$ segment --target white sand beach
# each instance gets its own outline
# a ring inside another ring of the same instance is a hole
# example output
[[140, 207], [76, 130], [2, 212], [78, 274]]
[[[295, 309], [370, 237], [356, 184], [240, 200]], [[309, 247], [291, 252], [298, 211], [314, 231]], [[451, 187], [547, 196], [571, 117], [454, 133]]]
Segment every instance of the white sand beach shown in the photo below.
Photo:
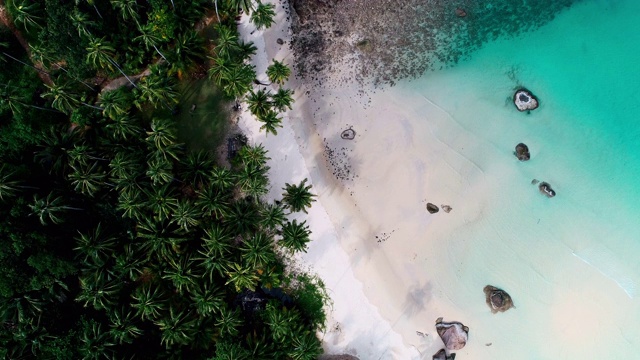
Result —
[[[457, 352], [458, 359], [589, 359], [628, 356], [639, 343], [640, 329], [623, 325], [640, 319], [635, 286], [639, 277], [636, 263], [616, 258], [626, 250], [599, 242], [598, 238], [637, 236], [637, 226], [626, 227], [625, 219], [613, 217], [607, 226], [598, 223], [603, 209], [613, 208], [616, 195], [612, 188], [593, 195], [593, 188], [573, 184], [584, 182], [584, 168], [570, 161], [571, 146], [561, 125], [552, 127], [549, 113], [563, 111], [552, 101], [542, 102], [541, 108], [529, 115], [519, 113], [508, 100], [514, 85], [498, 64], [481, 75], [467, 67], [455, 68], [381, 90], [331, 81], [319, 89], [292, 78], [285, 86], [295, 90], [295, 108], [284, 115], [277, 137], [259, 131], [260, 124], [245, 112], [238, 123], [255, 145], [261, 143], [269, 150], [272, 187], [269, 199], [280, 198], [284, 184], [309, 178], [318, 199], [307, 215], [295, 214], [309, 223], [314, 240], [297, 263], [323, 278], [332, 299], [327, 328], [323, 335], [325, 350], [330, 354], [348, 353], [363, 359], [428, 359], [443, 346], [433, 326], [437, 317], [461, 322], [470, 327], [469, 344]], [[265, 31], [256, 31], [245, 16], [240, 27], [243, 38], [254, 42], [259, 49], [254, 61], [260, 80], [272, 57], [292, 64], [287, 19], [280, 2], [272, 2], [277, 5], [276, 25]], [[508, 291], [517, 308], [493, 315], [485, 302], [483, 286], [492, 285]], [[519, 162], [512, 153], [515, 144], [524, 142], [534, 149], [530, 163]], [[560, 195], [552, 199], [545, 198], [530, 181], [535, 178], [551, 183]], [[518, 74], [544, 91], [545, 82], [525, 68]], [[451, 213], [428, 214], [426, 202], [453, 207]], [[346, 128], [357, 132], [354, 140], [340, 138]], [[281, 37], [286, 45], [275, 43]], [[500, 80], [486, 82], [492, 76]]]

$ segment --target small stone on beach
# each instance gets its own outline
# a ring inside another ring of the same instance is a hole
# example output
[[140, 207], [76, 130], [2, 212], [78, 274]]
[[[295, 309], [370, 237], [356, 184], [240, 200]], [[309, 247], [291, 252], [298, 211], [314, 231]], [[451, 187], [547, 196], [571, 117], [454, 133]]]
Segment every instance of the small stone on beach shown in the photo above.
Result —
[[355, 138], [356, 132], [351, 128], [350, 128], [343, 131], [342, 130], [341, 137], [342, 139], [351, 140], [352, 140]]
[[492, 313], [503, 312], [513, 307], [515, 307], [511, 298], [509, 294], [503, 290], [499, 288], [490, 285], [486, 285], [483, 290], [485, 294], [486, 300], [487, 305], [491, 308]]
[[526, 161], [530, 159], [530, 153], [527, 145], [523, 143], [520, 143], [516, 146], [514, 154], [521, 161]]
[[442, 210], [446, 213], [449, 213], [452, 209], [452, 207], [448, 205], [443, 205], [445, 204], [441, 205]]
[[435, 214], [435, 213], [439, 212], [439, 208], [434, 204], [430, 203], [427, 203], [426, 207], [428, 212], [431, 214]]
[[451, 350], [457, 350], [461, 349], [465, 346], [468, 339], [468, 335], [469, 329], [468, 327], [459, 322], [443, 322], [443, 318], [438, 318], [436, 321], [436, 326], [437, 332], [440, 337], [445, 345], [446, 349]]
[[538, 187], [539, 187], [540, 192], [550, 198], [555, 196], [557, 194], [556, 193], [547, 182], [541, 182]]

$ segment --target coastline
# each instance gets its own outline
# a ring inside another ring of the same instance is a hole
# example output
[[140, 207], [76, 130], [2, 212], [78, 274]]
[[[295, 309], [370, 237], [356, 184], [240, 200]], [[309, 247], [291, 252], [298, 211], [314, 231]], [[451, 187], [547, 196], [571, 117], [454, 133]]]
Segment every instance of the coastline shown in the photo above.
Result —
[[[464, 66], [385, 89], [361, 88], [338, 79], [324, 79], [323, 88], [293, 78], [287, 85], [297, 92], [293, 111], [288, 112], [277, 137], [258, 132], [256, 121], [243, 117], [241, 122], [254, 142], [266, 144], [271, 157], [272, 199], [280, 196], [279, 173], [295, 181], [309, 177], [318, 196], [315, 206], [321, 214], [310, 213], [309, 219], [321, 219], [314, 230], [309, 252], [299, 260], [310, 265], [325, 282], [334, 301], [324, 345], [329, 354], [347, 353], [365, 359], [427, 359], [443, 346], [433, 325], [440, 315], [447, 321], [460, 321], [471, 328], [468, 346], [456, 352], [461, 358], [490, 359], [509, 357], [527, 359], [578, 359], [628, 354], [640, 331], [619, 325], [640, 318], [634, 290], [638, 281], [637, 266], [617, 259], [623, 245], [607, 246], [598, 239], [631, 237], [638, 234], [638, 228], [602, 224], [605, 217], [621, 226], [625, 217], [615, 214], [616, 189], [594, 190], [587, 186], [586, 160], [571, 157], [588, 139], [570, 140], [568, 134], [579, 131], [569, 123], [553, 122], [559, 117], [576, 116], [550, 97], [543, 97], [540, 108], [531, 114], [519, 114], [509, 99], [521, 80], [539, 94], [550, 94], [553, 88], [520, 57], [519, 62], [489, 59], [476, 60], [475, 68]], [[259, 75], [264, 72], [266, 58], [294, 60], [285, 47], [268, 46], [284, 34], [280, 17], [275, 28], [252, 38], [267, 57], [256, 60]], [[502, 288], [512, 294], [516, 308], [505, 313], [491, 314], [481, 290], [488, 284]], [[532, 146], [532, 166], [520, 164], [512, 154], [513, 146], [522, 141]], [[548, 200], [530, 183], [533, 178], [549, 181], [559, 193], [558, 198]], [[453, 207], [452, 213], [427, 214], [426, 202]], [[354, 140], [341, 139], [341, 132], [350, 128], [357, 132]], [[478, 64], [487, 66], [484, 75], [477, 71]], [[540, 33], [563, 33], [553, 27]], [[339, 322], [341, 332], [329, 330]], [[351, 304], [354, 288], [359, 299]], [[557, 149], [553, 145], [568, 143]]]
[[[316, 151], [320, 145], [317, 135], [303, 134], [308, 128], [304, 125], [294, 123], [311, 118], [310, 110], [313, 99], [306, 94], [307, 89], [304, 83], [292, 77], [284, 86], [295, 90], [293, 109], [282, 114], [283, 121], [277, 135], [267, 135], [259, 129], [260, 123], [244, 108], [238, 117], [238, 126], [253, 144], [262, 144], [268, 151], [269, 178], [271, 187], [265, 199], [272, 200], [281, 198], [285, 182], [296, 183], [307, 177], [313, 186], [312, 190], [318, 197], [306, 214], [291, 214], [289, 218], [305, 221], [312, 232], [308, 250], [292, 259], [293, 266], [322, 278], [331, 299], [327, 313], [326, 329], [320, 335], [326, 355], [348, 354], [362, 359], [409, 359], [418, 358], [418, 352], [404, 346], [401, 339], [366, 296], [364, 286], [352, 271], [350, 258], [341, 245], [338, 233], [324, 205], [327, 194], [336, 185], [323, 182], [324, 177], [317, 176], [318, 171], [327, 171], [322, 161], [308, 166], [302, 152]], [[289, 22], [285, 8], [288, 4], [277, 1], [267, 1], [276, 5], [275, 24], [269, 29], [258, 31], [248, 21], [248, 17], [244, 15], [238, 26], [242, 39], [246, 41], [253, 41], [258, 50], [252, 61], [261, 80], [266, 78], [265, 71], [272, 58], [292, 66], [293, 56], [289, 48], [290, 37]], [[277, 38], [285, 40], [284, 46], [276, 43]]]

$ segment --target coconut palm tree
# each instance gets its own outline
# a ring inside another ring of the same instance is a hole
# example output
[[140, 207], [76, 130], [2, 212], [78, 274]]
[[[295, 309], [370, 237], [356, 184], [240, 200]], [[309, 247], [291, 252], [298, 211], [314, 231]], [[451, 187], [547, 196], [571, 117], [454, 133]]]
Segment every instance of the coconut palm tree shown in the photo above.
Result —
[[112, 308], [118, 301], [118, 295], [122, 287], [122, 283], [116, 279], [111, 279], [107, 276], [102, 276], [102, 274], [97, 274], [92, 273], [83, 275], [79, 277], [81, 291], [76, 297], [76, 301], [83, 303], [84, 308], [90, 305], [97, 310]]
[[211, 225], [209, 228], [205, 229], [205, 235], [201, 238], [203, 242], [203, 248], [205, 251], [206, 256], [214, 258], [225, 258], [231, 250], [231, 244], [233, 237], [231, 233], [225, 228], [218, 225]]
[[238, 41], [237, 30], [233, 28], [221, 24], [217, 24], [215, 28], [217, 32], [218, 37], [215, 41], [216, 44], [213, 50], [217, 58], [229, 59], [232, 58], [232, 55], [239, 50]]
[[297, 185], [293, 185], [286, 183], [284, 188], [285, 192], [283, 195], [283, 200], [287, 205], [293, 212], [303, 211], [306, 213], [306, 208], [310, 207], [311, 203], [315, 201], [314, 197], [317, 197], [309, 191], [312, 186], [310, 185], [306, 185], [307, 180], [306, 178]]
[[240, 292], [247, 289], [254, 291], [256, 287], [259, 280], [258, 274], [256, 270], [244, 264], [232, 263], [230, 267], [226, 274], [228, 279], [224, 285], [233, 285], [236, 291]]
[[176, 198], [174, 196], [173, 190], [168, 184], [163, 186], [156, 186], [149, 192], [147, 192], [147, 201], [146, 205], [154, 214], [155, 219], [159, 221], [168, 220], [176, 208], [178, 203]]
[[190, 297], [192, 301], [191, 306], [195, 308], [198, 314], [202, 317], [208, 317], [215, 313], [219, 313], [225, 304], [224, 291], [220, 288], [210, 284], [210, 282], [201, 280], [191, 293]]
[[73, 170], [68, 177], [71, 182], [71, 184], [76, 192], [81, 193], [92, 198], [98, 191], [100, 191], [104, 183], [106, 176], [105, 172], [101, 170], [101, 168], [96, 161], [91, 164], [89, 165], [75, 164], [77, 165], [71, 165]]
[[244, 234], [256, 230], [259, 225], [259, 215], [254, 202], [243, 200], [234, 203], [231, 207], [228, 215], [225, 219], [225, 225], [229, 226], [234, 231], [239, 234]]
[[213, 58], [209, 57], [213, 61], [209, 70], [208, 71], [208, 75], [211, 80], [218, 86], [222, 86], [224, 83], [224, 79], [234, 66], [236, 66], [234, 61], [221, 56], [217, 56]]
[[187, 239], [181, 237], [170, 230], [168, 226], [163, 222], [154, 221], [153, 219], [143, 218], [137, 223], [137, 237], [142, 241], [141, 248], [146, 253], [148, 258], [155, 257], [164, 261], [168, 259], [173, 259], [179, 251], [179, 245]]
[[126, 343], [131, 344], [135, 338], [140, 337], [144, 332], [136, 324], [134, 314], [130, 310], [123, 307], [119, 307], [121, 308], [109, 313], [110, 329], [110, 334], [117, 344], [121, 344]]
[[271, 159], [267, 155], [267, 151], [262, 144], [254, 146], [247, 145], [242, 147], [238, 153], [238, 157], [240, 161], [245, 167], [262, 168], [266, 167], [266, 162]]
[[225, 276], [231, 267], [231, 263], [228, 258], [224, 257], [215, 257], [210, 255], [208, 250], [203, 249], [197, 250], [198, 256], [194, 259], [199, 271], [203, 274], [203, 278], [207, 278], [209, 282], [214, 282], [214, 278], [221, 277]]
[[78, 258], [82, 259], [82, 262], [86, 262], [90, 260], [97, 264], [104, 264], [112, 255], [116, 250], [116, 245], [118, 244], [118, 240], [115, 236], [106, 234], [99, 222], [95, 229], [87, 234], [79, 233], [80, 237], [76, 237], [77, 246], [73, 249], [78, 252]]
[[0, 168], [0, 201], [5, 202], [12, 198], [16, 195], [20, 188], [19, 184], [20, 182], [13, 179], [15, 171], [9, 171], [7, 164], [3, 164]]
[[132, 300], [131, 305], [132, 308], [136, 309], [136, 314], [143, 320], [155, 320], [161, 318], [167, 307], [166, 297], [164, 292], [158, 285], [151, 283], [153, 284], [145, 284], [137, 288], [131, 296]]
[[72, 92], [71, 88], [67, 84], [58, 82], [58, 84], [49, 85], [45, 84], [45, 86], [49, 90], [43, 93], [42, 93], [41, 97], [47, 99], [52, 99], [51, 106], [56, 109], [66, 114], [70, 114], [74, 109], [78, 107], [81, 102], [76, 94]]
[[12, 13], [14, 17], [13, 21], [17, 25], [22, 27], [28, 32], [41, 29], [42, 27], [39, 23], [42, 19], [40, 5], [39, 3], [27, 0], [15, 0], [9, 3], [12, 5]]
[[108, 165], [110, 169], [109, 174], [112, 179], [127, 179], [139, 175], [143, 172], [140, 160], [140, 154], [127, 150], [119, 150], [113, 157]]
[[198, 187], [205, 183], [214, 167], [214, 162], [211, 156], [210, 152], [199, 150], [201, 151], [190, 152], [180, 160], [179, 174], [182, 179], [193, 186]]
[[308, 226], [306, 226], [306, 221], [299, 223], [294, 218], [294, 220], [286, 223], [282, 228], [282, 239], [280, 242], [281, 245], [289, 249], [293, 252], [303, 251], [306, 252], [308, 242], [310, 241], [310, 235], [311, 233]]
[[102, 108], [102, 113], [111, 119], [115, 119], [126, 114], [131, 107], [131, 98], [128, 92], [119, 89], [116, 90], [105, 92], [101, 94], [98, 103]]
[[142, 267], [144, 266], [145, 260], [140, 251], [136, 250], [140, 248], [129, 243], [129, 244], [124, 245], [123, 250], [115, 258], [114, 265], [109, 271], [113, 277], [130, 281], [136, 281], [142, 273]]
[[289, 89], [279, 88], [276, 93], [271, 96], [271, 103], [274, 108], [275, 109], [280, 112], [284, 112], [287, 108], [292, 109], [292, 105], [294, 101], [293, 98], [294, 92]]
[[249, 91], [249, 94], [245, 100], [248, 105], [249, 109], [254, 116], [261, 118], [267, 114], [271, 109], [271, 103], [268, 94], [263, 88], [255, 92], [252, 90]]
[[83, 360], [96, 360], [104, 358], [102, 357], [109, 359], [111, 354], [113, 354], [113, 348], [115, 344], [110, 341], [110, 334], [102, 329], [101, 324], [97, 323], [92, 320], [83, 327], [80, 331], [80, 341], [77, 349], [80, 356], [82, 356]]
[[139, 138], [144, 132], [143, 128], [140, 125], [138, 120], [130, 115], [126, 114], [122, 114], [124, 115], [119, 115], [110, 121], [106, 122], [105, 128], [110, 136], [112, 138], [117, 141], [127, 141]]
[[166, 61], [168, 61], [164, 54], [157, 48], [163, 43], [163, 39], [154, 31], [152, 23], [142, 27], [139, 26], [138, 29], [141, 35], [140, 35], [132, 40], [137, 41], [144, 45], [147, 50], [151, 47]]
[[236, 309], [232, 309], [227, 305], [220, 308], [220, 313], [217, 317], [215, 325], [220, 329], [220, 332], [223, 338], [231, 337], [232, 338], [239, 334], [239, 330], [243, 323], [239, 311]]
[[175, 345], [188, 345], [196, 335], [197, 327], [197, 319], [193, 317], [186, 311], [179, 311], [170, 306], [168, 315], [159, 319], [154, 322], [161, 329], [161, 344], [165, 345], [167, 349]]
[[96, 22], [92, 21], [88, 15], [80, 10], [76, 8], [70, 16], [71, 22], [76, 28], [79, 38], [91, 38], [92, 34], [90, 28], [97, 26]]
[[197, 284], [196, 280], [199, 276], [195, 272], [194, 263], [190, 256], [182, 254], [178, 259], [172, 258], [168, 258], [168, 267], [163, 271], [162, 278], [171, 282], [176, 290], [180, 294], [184, 294], [185, 291], [191, 291]]
[[38, 162], [51, 173], [63, 174], [67, 172], [68, 162], [68, 150], [71, 149], [77, 140], [79, 131], [75, 127], [67, 132], [67, 128], [51, 127], [48, 135], [43, 137], [41, 148], [36, 153], [34, 158]]
[[53, 193], [49, 193], [45, 198], [41, 198], [36, 194], [34, 197], [34, 202], [29, 205], [32, 214], [38, 217], [42, 225], [46, 225], [50, 222], [54, 224], [59, 224], [63, 222], [63, 213], [67, 210], [80, 210], [82, 209], [66, 206], [64, 205], [63, 198], [60, 196], [55, 197]]
[[269, 79], [272, 83], [276, 83], [281, 85], [285, 83], [290, 76], [291, 72], [289, 67], [283, 63], [274, 59], [272, 64], [268, 67], [266, 72]]
[[92, 66], [97, 69], [107, 68], [113, 70], [113, 65], [112, 61], [115, 53], [115, 49], [108, 40], [104, 37], [100, 38], [94, 37], [89, 40], [89, 43], [87, 49], [87, 55], [86, 62]]
[[171, 223], [174, 223], [186, 232], [190, 231], [190, 230], [198, 225], [200, 221], [201, 212], [198, 206], [193, 203], [186, 200], [180, 200], [177, 206], [175, 211], [172, 215]]
[[177, 142], [177, 135], [175, 127], [173, 122], [166, 118], [157, 118], [157, 117], [152, 120], [151, 124], [150, 131], [147, 131], [147, 135], [146, 141], [157, 148], [155, 149], [161, 150]]
[[240, 248], [242, 254], [242, 258], [245, 264], [250, 267], [257, 270], [267, 267], [273, 262], [275, 261], [276, 256], [273, 250], [273, 239], [263, 233], [258, 232], [244, 242]]
[[191, 30], [179, 34], [176, 38], [171, 52], [170, 73], [176, 73], [180, 74], [181, 72], [186, 70], [199, 60], [203, 59], [205, 57], [203, 40], [196, 31]]
[[211, 186], [219, 192], [225, 193], [235, 185], [235, 177], [233, 173], [227, 169], [222, 167], [214, 167], [210, 173], [210, 178]]
[[282, 119], [278, 117], [278, 113], [270, 109], [264, 116], [258, 119], [264, 124], [260, 128], [260, 130], [264, 130], [266, 134], [272, 133], [273, 135], [277, 135], [277, 128], [282, 128]]
[[256, 27], [258, 30], [270, 27], [274, 23], [275, 11], [275, 5], [271, 4], [264, 4], [258, 1], [258, 4], [254, 11], [251, 13], [250, 20]]
[[254, 4], [253, 0], [227, 0], [228, 5], [229, 3], [229, 8], [230, 8], [238, 12], [243, 12], [248, 15], [254, 8]]
[[144, 210], [144, 203], [142, 202], [142, 198], [139, 191], [132, 191], [130, 192], [126, 191], [121, 193], [118, 199], [117, 209], [123, 212], [122, 216], [125, 218], [131, 218], [129, 219], [139, 220], [145, 215]]
[[112, 6], [119, 11], [122, 19], [126, 22], [132, 20], [139, 26], [139, 17], [140, 19], [139, 12], [140, 10], [136, 0], [110, 0]]
[[162, 156], [152, 156], [150, 160], [148, 161], [146, 175], [151, 179], [153, 186], [168, 184], [173, 180], [173, 163], [166, 158]]
[[238, 99], [248, 92], [251, 88], [251, 84], [256, 75], [253, 65], [247, 64], [236, 64], [231, 67], [230, 71], [221, 75], [222, 76], [221, 80], [223, 93], [228, 97]]
[[301, 323], [301, 318], [299, 312], [294, 309], [288, 309], [276, 301], [270, 301], [267, 305], [264, 314], [264, 322], [268, 325], [272, 338], [277, 343], [283, 343], [288, 339], [292, 339], [296, 330], [295, 326]]
[[259, 212], [260, 214], [260, 224], [264, 232], [270, 233], [274, 232], [286, 222], [286, 216], [283, 208], [278, 202], [273, 204], [267, 204], [261, 207]]
[[229, 204], [226, 194], [212, 187], [206, 187], [198, 191], [198, 197], [196, 204], [201, 210], [202, 214], [206, 216], [212, 216], [215, 218], [219, 219], [227, 216], [229, 212]]
[[323, 352], [321, 342], [316, 338], [315, 332], [308, 331], [298, 331], [293, 334], [292, 345], [290, 350], [287, 355], [293, 360], [316, 360]]
[[157, 109], [161, 105], [168, 109], [172, 108], [172, 104], [178, 104], [178, 93], [174, 88], [171, 78], [168, 77], [166, 73], [162, 73], [159, 67], [149, 75], [142, 78], [135, 92], [137, 99], [134, 103], [138, 108], [142, 108], [143, 103], [147, 102]]

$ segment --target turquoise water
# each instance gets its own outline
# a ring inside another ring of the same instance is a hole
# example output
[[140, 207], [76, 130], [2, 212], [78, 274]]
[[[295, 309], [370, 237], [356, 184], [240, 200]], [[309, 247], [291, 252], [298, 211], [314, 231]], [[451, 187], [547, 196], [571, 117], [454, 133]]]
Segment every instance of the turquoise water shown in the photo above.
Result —
[[[479, 318], [475, 327], [484, 332], [487, 342], [499, 337], [514, 344], [486, 348], [472, 347], [466, 351], [471, 358], [553, 359], [636, 358], [640, 332], [640, 108], [636, 91], [640, 79], [640, 0], [593, 1], [576, 4], [536, 31], [513, 38], [490, 42], [464, 62], [451, 69], [428, 74], [412, 86], [448, 113], [446, 120], [477, 138], [477, 144], [458, 145], [454, 133], [434, 130], [443, 141], [457, 146], [457, 150], [481, 170], [473, 178], [486, 193], [481, 200], [486, 203], [481, 219], [453, 230], [446, 240], [450, 243], [446, 256], [461, 264], [459, 270], [462, 284], [451, 287], [446, 295], [454, 301], [474, 296], [478, 288], [490, 282], [514, 291], [517, 310], [499, 318]], [[517, 112], [511, 101], [513, 90], [521, 86], [528, 88], [540, 99], [541, 107], [529, 114]], [[532, 178], [549, 182], [558, 194], [553, 200], [542, 196], [531, 183]], [[525, 142], [533, 153], [530, 162], [520, 163], [511, 153], [518, 142]], [[510, 268], [500, 268], [501, 258]]]

